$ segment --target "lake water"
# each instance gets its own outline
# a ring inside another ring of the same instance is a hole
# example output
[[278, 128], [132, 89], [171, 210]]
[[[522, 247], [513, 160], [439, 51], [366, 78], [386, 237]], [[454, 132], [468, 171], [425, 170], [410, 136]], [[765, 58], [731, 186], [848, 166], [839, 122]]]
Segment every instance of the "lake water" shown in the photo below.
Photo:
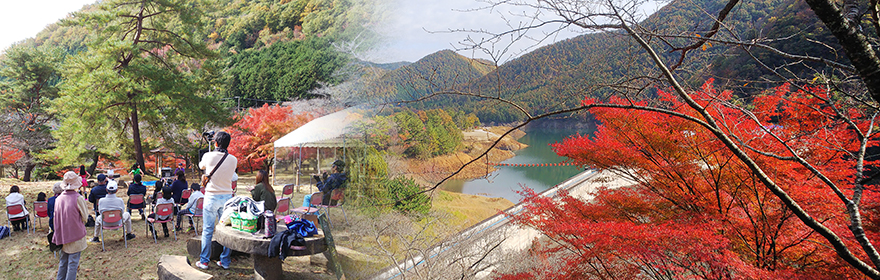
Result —
[[[541, 167], [517, 166], [498, 166], [498, 170], [490, 174], [486, 178], [466, 181], [462, 180], [451, 180], [440, 187], [444, 190], [492, 197], [502, 197], [516, 203], [523, 197], [515, 192], [526, 186], [538, 192], [548, 189], [583, 171], [581, 168], [573, 166], [545, 166]], [[530, 125], [525, 129], [526, 135], [518, 141], [529, 145], [527, 148], [517, 151], [516, 156], [501, 163], [510, 164], [548, 164], [564, 162], [565, 158], [557, 156], [552, 150], [549, 144], [562, 141], [566, 137], [579, 133], [583, 135], [591, 135], [596, 128], [592, 124], [578, 128], [572, 128], [571, 121], [551, 121]]]

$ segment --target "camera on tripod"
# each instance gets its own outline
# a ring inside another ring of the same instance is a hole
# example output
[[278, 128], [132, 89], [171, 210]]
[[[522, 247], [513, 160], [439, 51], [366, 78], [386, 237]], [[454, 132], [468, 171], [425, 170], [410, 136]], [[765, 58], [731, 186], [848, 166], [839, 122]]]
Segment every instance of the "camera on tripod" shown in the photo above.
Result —
[[202, 134], [202, 136], [209, 144], [214, 141], [215, 132], [213, 131], [207, 131]]
[[202, 137], [207, 143], [207, 148], [199, 149], [198, 152], [198, 158], [200, 163], [203, 156], [203, 155], [209, 151], [210, 151], [214, 141], [215, 131], [211, 130], [213, 131], [207, 131], [203, 133], [202, 132]]

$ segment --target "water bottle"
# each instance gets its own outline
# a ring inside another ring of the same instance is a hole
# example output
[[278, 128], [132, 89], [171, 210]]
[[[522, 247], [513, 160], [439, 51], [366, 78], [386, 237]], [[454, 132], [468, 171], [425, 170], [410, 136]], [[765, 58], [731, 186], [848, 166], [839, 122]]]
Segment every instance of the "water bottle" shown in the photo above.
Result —
[[277, 227], [277, 223], [274, 217], [274, 213], [270, 210], [266, 210], [263, 214], [265, 218], [265, 232], [266, 236], [264, 237], [270, 238], [274, 236], [276, 232]]

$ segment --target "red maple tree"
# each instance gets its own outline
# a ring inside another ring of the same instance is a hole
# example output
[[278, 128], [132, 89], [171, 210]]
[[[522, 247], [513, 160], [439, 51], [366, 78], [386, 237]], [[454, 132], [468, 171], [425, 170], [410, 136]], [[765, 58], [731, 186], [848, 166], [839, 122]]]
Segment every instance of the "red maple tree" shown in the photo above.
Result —
[[12, 165], [16, 163], [20, 159], [24, 156], [24, 152], [20, 149], [16, 148], [7, 141], [0, 141], [0, 164], [5, 165]]
[[[558, 259], [555, 264], [536, 267], [499, 277], [503, 279], [673, 278], [818, 279], [865, 277], [843, 260], [819, 234], [801, 220], [756, 174], [710, 130], [687, 118], [704, 119], [676, 95], [659, 90], [659, 102], [665, 110], [633, 110], [632, 106], [647, 108], [647, 104], [617, 98], [590, 110], [601, 124], [593, 137], [577, 135], [553, 145], [554, 151], [579, 165], [608, 171], [636, 182], [634, 186], [615, 189], [600, 188], [592, 201], [580, 200], [561, 191], [559, 199], [540, 197], [530, 190], [523, 191], [527, 209], [512, 217], [517, 223], [539, 229], [549, 239], [538, 253]], [[690, 96], [711, 115], [728, 136], [733, 137], [767, 175], [816, 220], [839, 236], [848, 248], [864, 248], [853, 252], [858, 258], [867, 259], [867, 251], [856, 236], [856, 223], [840, 202], [846, 198], [858, 197], [867, 240], [876, 241], [878, 236], [878, 195], [872, 191], [861, 193], [863, 166], [877, 163], [863, 161], [865, 147], [877, 146], [877, 139], [870, 134], [875, 116], [857, 104], [830, 103], [841, 98], [822, 88], [805, 87], [794, 91], [790, 85], [780, 86], [754, 99], [748, 110], [732, 104], [730, 93], [716, 91], [709, 82]], [[587, 99], [583, 104], [599, 104], [597, 100]]]
[[289, 107], [265, 104], [261, 107], [248, 109], [247, 114], [242, 117], [231, 127], [225, 130], [236, 140], [230, 143], [229, 152], [238, 158], [239, 172], [248, 172], [258, 169], [267, 167], [274, 152], [273, 145], [274, 141], [315, 118], [310, 113], [304, 113], [294, 116]]

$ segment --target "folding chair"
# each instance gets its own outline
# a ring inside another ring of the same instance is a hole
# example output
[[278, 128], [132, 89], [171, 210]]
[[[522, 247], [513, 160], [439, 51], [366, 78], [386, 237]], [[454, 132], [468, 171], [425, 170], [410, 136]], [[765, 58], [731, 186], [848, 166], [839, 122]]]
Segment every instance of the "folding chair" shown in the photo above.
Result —
[[[174, 240], [177, 241], [177, 232], [174, 228], [174, 217], [173, 213], [174, 203], [165, 203], [156, 205], [153, 212], [157, 218], [149, 218], [148, 216], [146, 226], [148, 230], [152, 224], [152, 233], [154, 238], [154, 242], [158, 244], [156, 233], [156, 223], [167, 223], [171, 222], [172, 228], [174, 231]], [[164, 216], [166, 215], [170, 215], [170, 218], [167, 220], [159, 220], [158, 217], [160, 216]]]
[[[192, 193], [192, 191], [191, 189], [187, 189], [187, 190], [182, 191], [181, 197], [181, 201], [183, 201], [183, 199], [187, 199], [188, 200]], [[182, 202], [178, 204], [181, 206], [186, 205], [186, 203]]]
[[[197, 235], [199, 231], [198, 228], [198, 223], [194, 223], [194, 217], [198, 217], [200, 218], [204, 215], [202, 214], [184, 214], [184, 216], [189, 217], [191, 221], [194, 225], [196, 230]], [[196, 202], [196, 206], [198, 210], [199, 213], [202, 213], [203, 207], [203, 203], [204, 197], [199, 197]]]
[[[129, 213], [132, 213], [132, 210], [143, 209], [147, 208], [146, 207], [143, 194], [134, 194], [129, 197], [129, 209]], [[141, 204], [143, 203], [144, 205], [137, 207], [131, 207], [130, 205], [135, 204]]]
[[[22, 220], [22, 219], [26, 220], [26, 232], [30, 234], [30, 229], [32, 228], [31, 224], [31, 220], [29, 215], [25, 215], [21, 217], [13, 218], [9, 217], [12, 215], [20, 214], [24, 212], [24, 207], [18, 203], [17, 205], [7, 206], [7, 212], [8, 224], [12, 229], [12, 222]], [[10, 236], [12, 235], [12, 231], [10, 231]]]
[[[105, 251], [104, 240], [105, 242], [104, 232], [108, 230], [114, 230], [119, 229], [124, 227], [124, 223], [122, 221], [123, 213], [122, 215], [122, 210], [108, 210], [101, 213], [101, 226], [102, 228], [101, 233], [101, 237], [102, 251]], [[122, 233], [125, 244], [125, 248], [127, 248], [127, 243], [126, 234], [123, 229]], [[119, 224], [115, 226], [109, 226], [106, 224], [115, 223], [119, 222]]]
[[322, 202], [323, 198], [323, 192], [316, 192], [312, 194], [310, 201], [310, 205], [314, 205], [316, 207], [307, 207], [303, 206], [295, 208], [291, 211], [300, 215], [301, 216], [308, 214], [315, 214], [320, 210], [319, 206]]
[[286, 197], [282, 197], [277, 200], [277, 206], [276, 204], [275, 215], [280, 217], [281, 213], [285, 213], [289, 211], [290, 209], [290, 198]]
[[[33, 206], [34, 210], [34, 214], [35, 218], [39, 221], [40, 225], [41, 227], [42, 225], [40, 217], [41, 218], [49, 218], [48, 213], [48, 202], [44, 201], [35, 201]], [[34, 231], [34, 233], [36, 229], [35, 227]]]
[[282, 197], [290, 195], [292, 198], [292, 193], [293, 195], [295, 185], [293, 184], [288, 184], [284, 186], [283, 185], [282, 193]]
[[329, 209], [338, 207], [342, 208], [342, 209], [346, 223], [347, 225], [347, 216], [344, 209], [343, 205], [345, 201], [344, 198], [344, 189], [340, 188], [332, 190], [331, 195], [331, 199], [329, 204], [319, 204], [318, 206], [325, 209], [324, 213], [328, 214], [327, 215], [328, 222], [333, 223], [330, 220]]

